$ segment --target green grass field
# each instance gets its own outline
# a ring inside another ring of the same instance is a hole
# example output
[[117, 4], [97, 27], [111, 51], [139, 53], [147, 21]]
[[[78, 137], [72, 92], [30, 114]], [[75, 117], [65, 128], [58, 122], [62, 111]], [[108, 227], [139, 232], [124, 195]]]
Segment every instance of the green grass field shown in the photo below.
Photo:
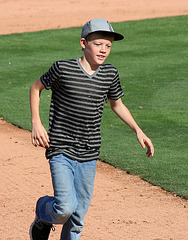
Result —
[[[188, 83], [187, 79], [188, 53], [187, 35], [188, 27], [188, 16], [165, 18], [117, 23], [113, 24], [115, 30], [125, 35], [125, 41], [114, 42], [111, 54], [107, 60], [118, 68], [125, 95], [122, 99], [143, 131], [151, 138], [155, 147], [155, 158], [147, 159], [145, 152], [137, 142], [135, 134], [117, 118], [110, 108], [109, 104], [105, 104], [101, 130], [102, 136], [101, 160], [107, 162], [132, 174], [138, 175], [149, 182], [173, 193], [188, 199], [188, 154], [187, 150], [188, 142], [187, 120], [188, 116], [187, 112], [188, 106], [187, 91]], [[26, 129], [31, 129], [29, 103], [29, 89], [32, 83], [42, 75], [56, 60], [74, 58], [83, 55], [79, 43], [81, 28], [70, 28], [72, 29], [53, 30], [30, 33], [16, 34], [0, 36], [1, 63], [0, 68], [0, 116], [9, 122]], [[48, 129], [48, 119], [50, 98], [51, 92], [43, 91], [41, 98], [41, 116], [44, 126]]]

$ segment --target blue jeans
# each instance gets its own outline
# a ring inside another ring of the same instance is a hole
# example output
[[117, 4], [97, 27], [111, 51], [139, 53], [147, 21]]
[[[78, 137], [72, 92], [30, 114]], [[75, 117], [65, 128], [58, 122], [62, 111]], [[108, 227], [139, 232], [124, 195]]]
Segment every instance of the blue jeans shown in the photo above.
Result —
[[95, 175], [96, 170], [97, 160], [84, 162], [78, 162], [70, 159], [61, 154], [53, 157], [49, 160], [54, 191], [54, 197], [48, 196], [43, 197], [38, 200], [36, 210], [36, 214], [39, 219], [45, 222], [55, 224], [63, 224], [61, 236], [61, 240], [78, 240], [80, 237], [82, 229], [84, 225], [84, 217], [88, 210], [93, 192], [94, 181]]

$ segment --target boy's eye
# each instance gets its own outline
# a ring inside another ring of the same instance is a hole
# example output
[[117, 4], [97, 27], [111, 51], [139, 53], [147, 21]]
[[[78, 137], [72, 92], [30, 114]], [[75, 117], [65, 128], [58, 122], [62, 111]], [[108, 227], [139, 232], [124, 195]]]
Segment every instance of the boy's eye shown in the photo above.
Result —
[[[96, 46], [100, 46], [102, 44], [98, 43], [95, 43]], [[111, 45], [106, 45], [107, 48], [111, 48]]]

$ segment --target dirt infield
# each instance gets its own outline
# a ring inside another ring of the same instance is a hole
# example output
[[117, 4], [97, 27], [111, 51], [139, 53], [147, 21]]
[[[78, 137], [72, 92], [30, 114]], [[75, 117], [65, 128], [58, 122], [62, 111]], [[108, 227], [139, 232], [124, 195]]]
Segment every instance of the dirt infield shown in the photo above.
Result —
[[[188, 202], [146, 182], [139, 179], [139, 177], [129, 175], [104, 163], [98, 162], [97, 172], [93, 197], [91, 205], [85, 219], [85, 225], [81, 240], [188, 240]], [[1, 171], [0, 176], [0, 240], [29, 240], [29, 234], [28, 233], [30, 224], [33, 220], [36, 200], [43, 195], [49, 195], [53, 192], [52, 188], [48, 163], [44, 156], [44, 150], [41, 148], [34, 148], [30, 142], [30, 132], [18, 128], [0, 119], [0, 140], [1, 144], [0, 167]], [[157, 0], [130, 1], [126, 0], [98, 0], [88, 4], [89, 1], [81, 0], [62, 1], [58, 0], [51, 1], [47, 0], [40, 1], [34, 0], [0, 0], [0, 34], [6, 34], [20, 32], [75, 26], [79, 26], [86, 22], [90, 18], [102, 17], [112, 21], [137, 20], [136, 19], [170, 16], [183, 15], [188, 13], [188, 2], [185, 0]], [[51, 234], [50, 239], [58, 240], [59, 238], [61, 227], [56, 225], [56, 231]]]
[[101, 17], [105, 18], [112, 22], [131, 20], [135, 20], [147, 18], [152, 18], [169, 16], [182, 15], [188, 14], [188, 4], [187, 0], [114, 0], [97, 0], [93, 1], [85, 0], [71, 0], [67, 1], [63, 0], [52, 0], [54, 1], [46, 0], [41, 1], [33, 0], [0, 0], [0, 34], [18, 33], [20, 32], [35, 31], [47, 29], [63, 28], [75, 26], [81, 26], [90, 19]]

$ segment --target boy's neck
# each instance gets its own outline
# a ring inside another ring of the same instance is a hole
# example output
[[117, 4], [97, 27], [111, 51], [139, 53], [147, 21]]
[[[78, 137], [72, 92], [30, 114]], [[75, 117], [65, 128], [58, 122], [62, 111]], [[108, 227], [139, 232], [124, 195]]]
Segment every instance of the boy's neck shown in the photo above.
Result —
[[90, 75], [94, 74], [97, 69], [98, 69], [98, 65], [94, 66], [91, 66], [91, 65], [87, 60], [85, 57], [86, 56], [81, 56], [83, 57], [79, 58], [79, 61], [84, 70]]

